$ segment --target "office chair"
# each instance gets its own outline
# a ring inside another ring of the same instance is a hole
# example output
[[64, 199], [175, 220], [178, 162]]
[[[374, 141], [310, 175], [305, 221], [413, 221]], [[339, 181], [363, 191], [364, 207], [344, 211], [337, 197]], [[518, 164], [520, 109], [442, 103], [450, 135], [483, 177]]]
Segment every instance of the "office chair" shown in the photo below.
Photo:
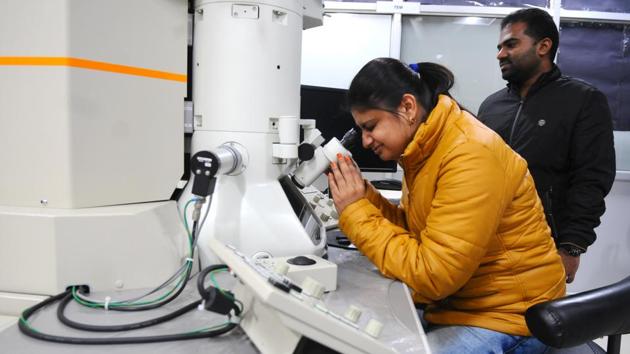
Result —
[[537, 304], [528, 309], [525, 316], [527, 325], [534, 336], [549, 346], [556, 348], [569, 348], [579, 346], [581, 351], [559, 350], [552, 351], [553, 353], [604, 352], [601, 348], [591, 341], [596, 338], [608, 336], [607, 354], [620, 354], [621, 335], [630, 333], [630, 276], [620, 281], [607, 286], [575, 294], [559, 299]]

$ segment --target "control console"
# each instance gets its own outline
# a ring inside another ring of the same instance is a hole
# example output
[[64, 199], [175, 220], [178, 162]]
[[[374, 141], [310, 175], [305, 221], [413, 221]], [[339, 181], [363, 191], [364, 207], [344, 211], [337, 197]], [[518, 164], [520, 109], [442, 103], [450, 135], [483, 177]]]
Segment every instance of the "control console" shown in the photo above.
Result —
[[302, 189], [301, 192], [309, 203], [315, 214], [321, 221], [325, 228], [328, 230], [338, 227], [338, 223], [339, 215], [334, 205], [333, 200], [313, 186], [309, 186]]
[[284, 275], [297, 284], [301, 284], [308, 276], [321, 284], [326, 292], [335, 290], [337, 286], [337, 265], [334, 263], [320, 257], [312, 255], [302, 255], [300, 256], [281, 257], [262, 259], [256, 260], [260, 265], [279, 274]]
[[357, 323], [362, 311], [356, 306], [349, 306], [342, 315], [330, 310], [322, 300], [324, 296], [324, 285], [307, 275], [299, 286], [288, 277], [277, 272], [258, 260], [254, 260], [216, 239], [210, 239], [210, 247], [221, 260], [228, 265], [232, 273], [238, 280], [233, 292], [237, 300], [241, 301], [244, 308], [240, 322], [241, 326], [258, 349], [264, 353], [293, 353], [300, 340], [305, 337], [343, 353], [396, 353], [392, 347], [378, 339], [384, 326], [377, 318], [370, 319], [362, 328]]

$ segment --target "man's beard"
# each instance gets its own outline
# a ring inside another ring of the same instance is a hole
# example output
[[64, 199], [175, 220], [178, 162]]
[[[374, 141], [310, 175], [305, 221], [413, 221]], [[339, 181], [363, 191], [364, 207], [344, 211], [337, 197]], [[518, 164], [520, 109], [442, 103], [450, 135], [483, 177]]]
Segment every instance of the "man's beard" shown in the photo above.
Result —
[[507, 58], [499, 63], [501, 64], [506, 63], [510, 65], [509, 69], [504, 72], [502, 70], [502, 75], [503, 79], [518, 86], [522, 84], [536, 74], [540, 66], [540, 62], [534, 59], [535, 52], [530, 52], [525, 55], [517, 58], [518, 64]]
[[513, 63], [509, 61], [511, 67], [508, 71], [502, 72], [502, 76], [504, 80], [508, 81], [509, 83], [517, 85], [517, 86], [522, 84], [529, 79], [535, 74], [537, 70], [537, 66], [532, 65], [532, 66], [526, 68], [520, 67], [515, 67]]

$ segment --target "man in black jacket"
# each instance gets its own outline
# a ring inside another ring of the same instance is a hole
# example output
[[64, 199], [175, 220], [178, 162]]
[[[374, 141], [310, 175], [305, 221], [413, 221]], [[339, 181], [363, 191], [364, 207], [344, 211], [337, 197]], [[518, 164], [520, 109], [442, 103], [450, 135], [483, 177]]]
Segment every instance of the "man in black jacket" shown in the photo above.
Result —
[[564, 264], [568, 283], [572, 282], [578, 269], [580, 257], [596, 239], [594, 228], [599, 225], [601, 216], [605, 210], [604, 198], [611, 188], [615, 175], [615, 157], [611, 116], [606, 97], [596, 88], [585, 82], [564, 76], [553, 62], [559, 43], [558, 31], [550, 15], [544, 10], [533, 8], [520, 10], [510, 14], [502, 22], [497, 56], [503, 78], [508, 81], [507, 87], [489, 96], [481, 105], [478, 116], [481, 121], [494, 130], [517, 152], [526, 159], [544, 207], [547, 219]]

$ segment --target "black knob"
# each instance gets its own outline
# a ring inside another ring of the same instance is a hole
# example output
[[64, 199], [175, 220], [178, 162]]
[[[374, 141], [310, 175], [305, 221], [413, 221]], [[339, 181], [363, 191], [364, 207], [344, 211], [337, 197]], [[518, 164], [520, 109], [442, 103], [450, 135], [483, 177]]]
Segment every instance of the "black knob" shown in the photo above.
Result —
[[191, 159], [190, 163], [191, 169], [194, 179], [192, 190], [192, 193], [198, 196], [205, 197], [212, 194], [216, 180], [215, 176], [219, 168], [219, 160], [214, 153], [207, 151], [198, 151]]
[[314, 145], [307, 143], [303, 143], [299, 145], [298, 150], [298, 156], [301, 161], [306, 161], [311, 160], [314, 156], [315, 149]]
[[304, 256], [296, 256], [298, 257], [291, 258], [287, 260], [287, 264], [288, 263], [292, 265], [298, 265], [303, 266], [312, 265], [317, 263], [316, 261], [308, 257]]

